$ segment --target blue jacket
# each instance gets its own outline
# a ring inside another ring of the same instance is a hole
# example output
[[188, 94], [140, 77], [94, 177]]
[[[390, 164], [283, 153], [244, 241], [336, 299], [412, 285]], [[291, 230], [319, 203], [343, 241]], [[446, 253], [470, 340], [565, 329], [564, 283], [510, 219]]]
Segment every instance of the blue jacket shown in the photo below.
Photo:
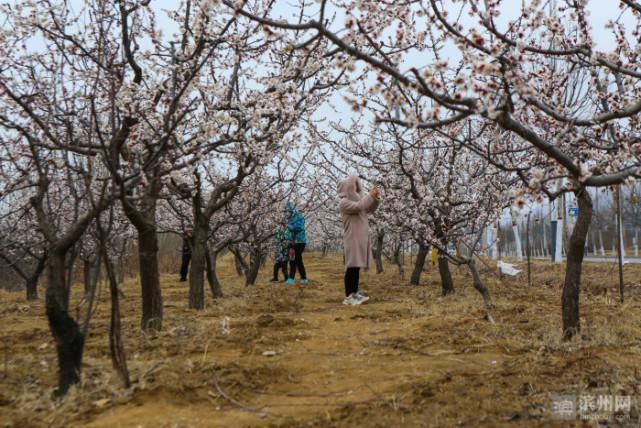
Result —
[[305, 219], [302, 214], [297, 211], [292, 204], [287, 204], [288, 218], [288, 224], [287, 228], [288, 230], [289, 239], [291, 243], [306, 243]]

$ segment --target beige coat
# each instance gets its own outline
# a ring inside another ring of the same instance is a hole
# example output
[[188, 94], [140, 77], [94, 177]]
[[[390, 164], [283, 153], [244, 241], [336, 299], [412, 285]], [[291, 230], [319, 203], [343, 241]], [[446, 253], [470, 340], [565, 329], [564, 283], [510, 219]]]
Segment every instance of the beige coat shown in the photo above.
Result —
[[350, 176], [338, 184], [338, 189], [339, 207], [343, 223], [343, 234], [345, 263], [346, 267], [356, 267], [365, 268], [369, 267], [373, 259], [371, 249], [369, 242], [369, 233], [368, 214], [374, 212], [379, 205], [379, 201], [373, 198], [368, 194], [363, 192], [358, 177]]

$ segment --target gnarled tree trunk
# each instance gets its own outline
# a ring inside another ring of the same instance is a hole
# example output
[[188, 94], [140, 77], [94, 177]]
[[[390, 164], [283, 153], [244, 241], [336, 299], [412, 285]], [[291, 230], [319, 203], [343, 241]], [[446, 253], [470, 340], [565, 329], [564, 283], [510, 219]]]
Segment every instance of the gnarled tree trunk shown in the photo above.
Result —
[[54, 248], [49, 250], [47, 263], [48, 273], [48, 283], [46, 293], [46, 312], [50, 329], [55, 340], [59, 366], [59, 378], [57, 394], [64, 395], [72, 385], [78, 383], [80, 379], [81, 362], [85, 339], [77, 323], [68, 313], [69, 292], [65, 278], [65, 267], [66, 252]]
[[32, 274], [26, 278], [26, 296], [27, 300], [34, 300], [38, 299], [37, 285], [40, 277], [46, 266], [47, 256], [46, 258], [46, 254], [39, 258], [38, 257], [36, 267]]
[[442, 288], [442, 295], [445, 296], [454, 293], [455, 289], [454, 288], [452, 276], [450, 271], [448, 258], [446, 253], [439, 249], [438, 252], [438, 267], [441, 280]]
[[83, 269], [84, 289], [85, 295], [89, 295], [93, 287], [93, 285], [97, 283], [100, 275], [100, 257], [98, 256], [92, 260], [88, 259], [83, 259]]
[[124, 282], [126, 274], [125, 269], [126, 271], [126, 258], [125, 256], [127, 253], [128, 240], [123, 239], [119, 252], [117, 262], [117, 280], [118, 284], [122, 284]]
[[196, 213], [195, 218], [197, 219], [194, 226], [192, 242], [191, 267], [189, 273], [189, 307], [198, 310], [204, 309], [204, 284], [207, 259], [207, 253], [208, 225], [206, 220]]
[[208, 249], [206, 256], [206, 260], [207, 278], [209, 283], [213, 298], [222, 298], [223, 296], [221, 285], [217, 277], [216, 270], [218, 253], [215, 251], [210, 254]]
[[261, 263], [262, 257], [263, 259], [261, 250], [257, 248], [250, 253], [250, 257], [249, 264], [245, 270], [246, 284], [244, 285], [249, 286], [254, 285], [257, 278]]
[[117, 278], [115, 270], [112, 261], [108, 256], [105, 244], [101, 242], [101, 250], [104, 261], [104, 265], [109, 283], [111, 303], [111, 315], [109, 335], [109, 344], [111, 357], [113, 366], [120, 376], [123, 382], [124, 388], [129, 388], [131, 385], [126, 359], [125, 351], [121, 333], [121, 321], [120, 316], [119, 293]]
[[247, 268], [246, 264], [242, 257], [242, 256], [239, 251], [235, 250], [231, 250], [234, 256], [234, 264], [236, 271], [239, 276], [241, 276], [245, 275], [245, 272]]
[[579, 303], [582, 265], [586, 238], [589, 228], [592, 216], [592, 201], [590, 196], [585, 188], [580, 188], [574, 192], [578, 202], [579, 214], [568, 244], [565, 279], [562, 294], [563, 340], [569, 340], [580, 332], [580, 320]]
[[37, 300], [38, 298], [37, 287], [37, 282], [38, 282], [37, 278], [36, 278], [31, 277], [26, 280], [26, 299], [29, 300]]
[[376, 267], [376, 273], [378, 274], [383, 273], [384, 270], [382, 258], [383, 256], [383, 252], [384, 238], [385, 234], [384, 230], [377, 231], [376, 240], [376, 245], [374, 249], [374, 256]]
[[398, 240], [394, 245], [392, 259], [393, 263], [397, 265], [400, 279], [403, 280], [404, 276], [404, 269], [403, 262], [401, 254], [403, 245], [402, 241]]
[[205, 274], [207, 262], [207, 243], [209, 235], [209, 218], [203, 213], [202, 206], [202, 198], [199, 191], [192, 199], [193, 224], [193, 234], [191, 240], [191, 267], [189, 271], [189, 307], [198, 310], [204, 309], [204, 288]]
[[418, 251], [417, 253], [413, 271], [411, 276], [410, 283], [414, 285], [420, 285], [420, 279], [424, 266], [430, 247], [423, 243], [419, 242], [418, 247]]
[[486, 312], [486, 319], [491, 322], [495, 323], [491, 314], [492, 304], [489, 292], [489, 290], [482, 281], [474, 260], [472, 258], [467, 265], [471, 273], [473, 280], [473, 285], [476, 290], [480, 293], [484, 301]]
[[[70, 249], [66, 251], [65, 260], [66, 265], [65, 266], [66, 273], [65, 276], [65, 282], [66, 294], [68, 300], [71, 293], [71, 288], [73, 280], [75, 265], [78, 253], [77, 249], [77, 245], [73, 245]], [[69, 301], [67, 301], [65, 306], [69, 306]]]
[[[133, 206], [130, 201], [124, 199], [122, 204], [125, 214], [135, 227], [138, 233], [138, 246], [139, 274], [141, 286], [142, 302], [142, 313], [141, 326], [143, 330], [162, 330], [163, 305], [160, 284], [158, 253], [158, 243], [156, 217], [156, 193], [152, 192], [152, 195], [145, 195], [142, 201], [140, 210]], [[156, 184], [151, 185], [156, 188]]]
[[139, 231], [138, 242], [139, 264], [143, 307], [141, 325], [143, 330], [161, 330], [162, 326], [163, 306], [160, 284], [158, 257], [158, 240], [155, 226], [145, 228]]

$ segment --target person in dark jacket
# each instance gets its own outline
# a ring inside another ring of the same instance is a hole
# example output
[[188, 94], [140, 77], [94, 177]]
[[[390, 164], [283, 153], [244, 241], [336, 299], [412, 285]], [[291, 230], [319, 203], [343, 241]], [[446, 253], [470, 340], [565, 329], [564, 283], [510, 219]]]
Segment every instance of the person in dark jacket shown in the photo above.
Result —
[[180, 271], [180, 282], [184, 282], [187, 281], [187, 276], [189, 271], [189, 267], [191, 256], [191, 252], [190, 235], [188, 235], [183, 238], [182, 253], [182, 259]]

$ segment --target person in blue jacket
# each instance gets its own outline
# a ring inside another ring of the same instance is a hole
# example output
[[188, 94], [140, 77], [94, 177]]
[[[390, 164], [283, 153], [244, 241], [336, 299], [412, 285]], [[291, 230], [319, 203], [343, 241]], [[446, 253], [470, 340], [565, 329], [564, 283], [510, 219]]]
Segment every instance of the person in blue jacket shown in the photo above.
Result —
[[289, 257], [290, 265], [289, 275], [287, 283], [293, 285], [297, 269], [299, 271], [301, 284], [307, 284], [307, 278], [302, 255], [306, 245], [306, 241], [305, 220], [302, 214], [289, 202], [287, 205], [287, 231], [290, 248], [290, 253]]

